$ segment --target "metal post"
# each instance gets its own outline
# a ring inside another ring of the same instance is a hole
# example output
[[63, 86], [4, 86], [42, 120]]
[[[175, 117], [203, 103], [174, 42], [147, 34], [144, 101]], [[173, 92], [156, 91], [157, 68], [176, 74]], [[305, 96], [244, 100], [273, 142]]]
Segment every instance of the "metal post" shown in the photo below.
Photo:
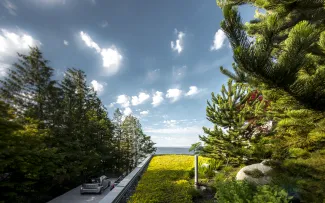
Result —
[[195, 182], [195, 187], [199, 186], [198, 185], [198, 155], [194, 155], [194, 159], [195, 171], [195, 179], [194, 184]]

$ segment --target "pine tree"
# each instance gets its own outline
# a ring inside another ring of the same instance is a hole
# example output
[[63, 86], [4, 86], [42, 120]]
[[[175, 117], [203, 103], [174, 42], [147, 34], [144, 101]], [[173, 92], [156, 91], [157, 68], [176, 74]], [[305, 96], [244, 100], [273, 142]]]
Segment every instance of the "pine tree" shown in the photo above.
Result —
[[212, 104], [208, 101], [207, 114], [207, 119], [214, 124], [214, 128], [210, 129], [205, 127], [203, 129], [207, 136], [200, 136], [200, 138], [205, 144], [202, 152], [212, 156], [224, 160], [229, 163], [234, 164], [239, 164], [239, 163], [252, 161], [261, 158], [256, 156], [255, 152], [257, 145], [253, 145], [263, 138], [263, 133], [256, 134], [256, 130], [264, 124], [263, 120], [259, 120], [257, 116], [261, 116], [262, 112], [264, 112], [267, 105], [267, 102], [257, 95], [257, 91], [252, 91], [247, 85], [240, 83], [233, 84], [232, 80], [229, 80], [227, 88], [223, 85], [222, 88], [221, 93], [216, 96], [212, 92]]
[[[245, 73], [251, 78], [266, 85], [270, 88], [278, 88], [283, 90], [303, 104], [305, 107], [317, 110], [323, 110], [325, 105], [325, 80], [324, 41], [325, 37], [324, 14], [324, 5], [323, 1], [303, 1], [299, 0], [293, 1], [278, 1], [265, 0], [261, 1], [218, 1], [223, 10], [225, 19], [220, 25], [225, 32], [234, 50], [234, 59], [239, 70]], [[254, 3], [254, 5], [267, 11], [266, 14], [259, 14], [255, 20], [245, 27], [241, 22], [240, 16], [234, 4]], [[247, 36], [246, 30], [251, 36]]]

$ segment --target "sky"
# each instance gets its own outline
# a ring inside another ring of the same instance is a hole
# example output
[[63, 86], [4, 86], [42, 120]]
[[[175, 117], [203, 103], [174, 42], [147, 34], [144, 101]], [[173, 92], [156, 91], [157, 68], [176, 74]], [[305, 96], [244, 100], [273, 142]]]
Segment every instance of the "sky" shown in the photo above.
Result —
[[[156, 146], [185, 147], [199, 141], [198, 135], [204, 135], [202, 126], [210, 127], [214, 126], [206, 118], [206, 111], [207, 102], [211, 97], [211, 92], [219, 93], [222, 85], [228, 81], [227, 77], [221, 74], [219, 70], [220, 65], [230, 69], [233, 60], [232, 53], [227, 37], [220, 28], [220, 23], [223, 18], [222, 11], [216, 4], [216, 0], [167, 0], [161, 1], [143, 0], [0, 0], [0, 79], [6, 76], [6, 72], [17, 59], [16, 53], [28, 53], [29, 46], [38, 46], [43, 53], [44, 57], [50, 61], [50, 66], [55, 69], [54, 79], [61, 80], [67, 68], [77, 68], [86, 72], [88, 85], [93, 87], [106, 107], [111, 118], [116, 108], [120, 108], [124, 115], [131, 114], [139, 118], [145, 133], [151, 136]], [[240, 9], [244, 22], [254, 17], [254, 8], [246, 6]]]

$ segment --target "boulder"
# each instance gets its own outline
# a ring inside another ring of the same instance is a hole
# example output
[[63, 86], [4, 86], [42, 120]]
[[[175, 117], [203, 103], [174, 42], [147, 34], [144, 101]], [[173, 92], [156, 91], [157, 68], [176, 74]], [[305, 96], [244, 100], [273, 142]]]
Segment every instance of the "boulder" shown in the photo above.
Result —
[[271, 180], [271, 178], [268, 174], [272, 171], [272, 168], [269, 166], [264, 165], [265, 162], [261, 162], [263, 163], [259, 163], [246, 166], [241, 169], [240, 170], [237, 174], [236, 176], [236, 180], [247, 180], [248, 182], [260, 185], [268, 184]]

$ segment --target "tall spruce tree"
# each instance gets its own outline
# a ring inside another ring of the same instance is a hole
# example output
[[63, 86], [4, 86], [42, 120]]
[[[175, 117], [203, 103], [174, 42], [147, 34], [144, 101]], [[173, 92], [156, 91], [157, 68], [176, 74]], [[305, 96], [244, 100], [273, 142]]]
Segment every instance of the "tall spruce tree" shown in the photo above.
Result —
[[53, 98], [56, 82], [51, 79], [53, 75], [53, 69], [48, 65], [48, 61], [44, 59], [38, 47], [31, 47], [28, 55], [18, 54], [18, 63], [15, 63], [12, 68], [8, 69], [7, 77], [3, 80], [1, 82], [0, 94], [2, 99], [16, 108], [20, 114], [36, 119], [43, 122], [47, 122], [51, 114]]

